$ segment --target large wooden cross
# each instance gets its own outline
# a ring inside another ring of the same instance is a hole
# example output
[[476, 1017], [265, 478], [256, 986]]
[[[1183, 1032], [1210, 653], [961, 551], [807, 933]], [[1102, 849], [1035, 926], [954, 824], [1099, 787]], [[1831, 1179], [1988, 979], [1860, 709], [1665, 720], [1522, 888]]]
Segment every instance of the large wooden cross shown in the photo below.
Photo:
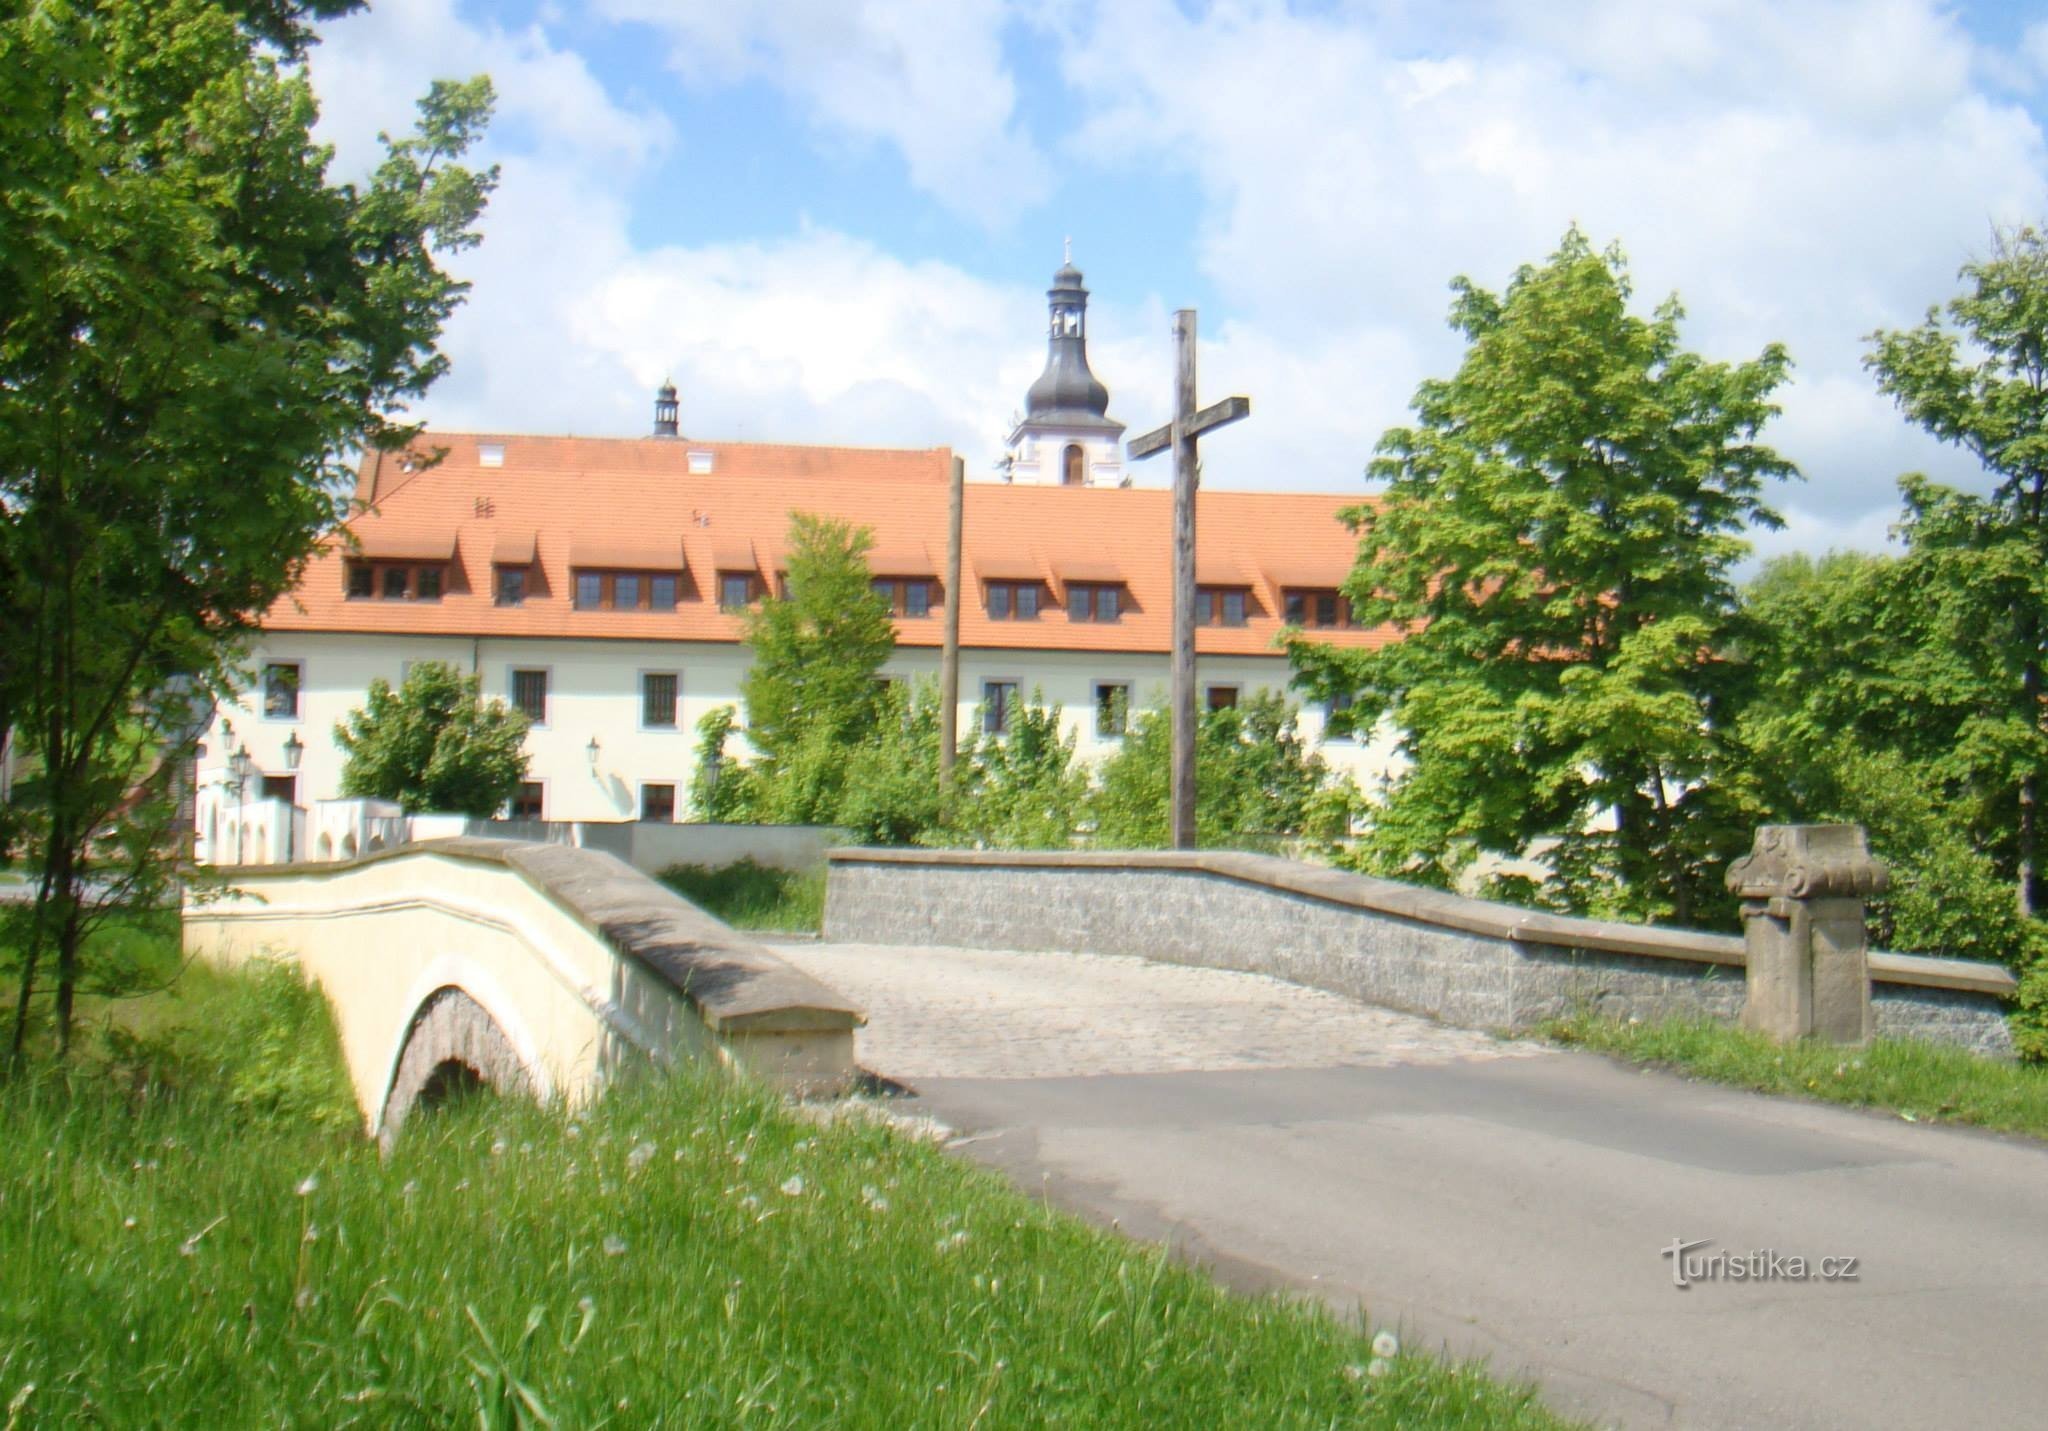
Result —
[[1176, 311], [1174, 328], [1176, 353], [1175, 416], [1171, 423], [1128, 442], [1128, 458], [1139, 461], [1171, 447], [1174, 454], [1174, 556], [1171, 675], [1171, 820], [1173, 848], [1196, 848], [1196, 762], [1195, 648], [1197, 440], [1205, 433], [1250, 415], [1249, 398], [1236, 395], [1203, 409], [1196, 410], [1196, 312], [1191, 308]]

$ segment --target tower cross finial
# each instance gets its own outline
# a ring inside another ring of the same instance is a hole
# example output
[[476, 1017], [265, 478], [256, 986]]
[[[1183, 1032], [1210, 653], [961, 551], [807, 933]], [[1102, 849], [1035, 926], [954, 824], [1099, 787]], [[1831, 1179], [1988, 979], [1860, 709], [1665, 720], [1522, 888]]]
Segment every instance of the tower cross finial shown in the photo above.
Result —
[[1072, 259], [1071, 246], [1071, 236], [1064, 238], [1063, 245], [1064, 250], [1063, 257], [1064, 262], [1071, 264]]

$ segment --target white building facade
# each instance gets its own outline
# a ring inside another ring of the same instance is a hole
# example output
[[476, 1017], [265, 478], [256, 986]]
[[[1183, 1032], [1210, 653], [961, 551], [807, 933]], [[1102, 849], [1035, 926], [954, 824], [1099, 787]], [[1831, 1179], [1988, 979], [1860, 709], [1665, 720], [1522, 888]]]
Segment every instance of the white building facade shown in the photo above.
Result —
[[[200, 761], [201, 845], [225, 857], [226, 832], [296, 851], [366, 815], [316, 809], [340, 796], [344, 755], [334, 736], [378, 678], [399, 685], [413, 662], [442, 661], [480, 677], [482, 691], [528, 713], [529, 780], [507, 815], [564, 822], [687, 819], [701, 719], [715, 707], [741, 705], [743, 610], [781, 592], [790, 517], [799, 511], [833, 517], [872, 533], [869, 567], [895, 614], [897, 645], [885, 675], [936, 676], [946, 606], [961, 604], [961, 721], [1000, 725], [1011, 699], [1059, 704], [1084, 760], [1098, 763], [1122, 743], [1116, 715], [1164, 702], [1170, 644], [1171, 493], [1129, 485], [1107, 390], [1087, 366], [1085, 285], [1069, 261], [1049, 288], [1048, 360], [1013, 433], [1003, 481], [966, 484], [960, 591], [945, 588], [950, 452], [714, 442], [682, 435], [674, 387], [658, 392], [651, 437], [621, 439], [436, 433], [411, 452], [366, 457], [355, 492], [362, 512], [311, 561], [298, 588], [268, 613], [243, 699], [216, 712]], [[1394, 636], [1356, 626], [1341, 590], [1357, 545], [1340, 514], [1357, 496], [1204, 491], [1198, 496], [1198, 699], [1215, 706], [1289, 685], [1283, 630], [1342, 645], [1373, 646]], [[1326, 711], [1307, 708], [1299, 727], [1330, 764], [1370, 791], [1394, 758], [1391, 739], [1326, 738]], [[358, 844], [383, 836], [367, 825], [352, 832]]]

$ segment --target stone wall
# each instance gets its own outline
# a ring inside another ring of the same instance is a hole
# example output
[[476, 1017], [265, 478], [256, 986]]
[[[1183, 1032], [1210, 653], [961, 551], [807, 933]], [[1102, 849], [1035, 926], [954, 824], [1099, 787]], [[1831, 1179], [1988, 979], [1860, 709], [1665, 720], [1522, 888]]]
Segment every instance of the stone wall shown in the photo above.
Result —
[[[1733, 1021], [1744, 999], [1744, 948], [1736, 937], [1553, 916], [1266, 856], [1219, 853], [1028, 853], [845, 849], [830, 851], [824, 934], [831, 940], [1119, 954], [1259, 973], [1471, 1027], [1516, 1030], [1577, 1010], [1644, 1019], [1689, 1012]], [[1877, 1031], [1957, 1043], [1983, 1053], [2009, 1055], [2013, 1046], [2003, 1012], [2014, 982], [2006, 970], [1971, 962], [1872, 954]]]

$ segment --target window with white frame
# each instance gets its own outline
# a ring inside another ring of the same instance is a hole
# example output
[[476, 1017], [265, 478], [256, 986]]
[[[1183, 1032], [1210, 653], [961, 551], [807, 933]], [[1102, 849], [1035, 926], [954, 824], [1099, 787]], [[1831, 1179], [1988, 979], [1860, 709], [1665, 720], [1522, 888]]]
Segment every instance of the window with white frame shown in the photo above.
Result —
[[302, 663], [294, 661], [266, 662], [263, 674], [263, 710], [267, 719], [296, 720], [301, 717]]

